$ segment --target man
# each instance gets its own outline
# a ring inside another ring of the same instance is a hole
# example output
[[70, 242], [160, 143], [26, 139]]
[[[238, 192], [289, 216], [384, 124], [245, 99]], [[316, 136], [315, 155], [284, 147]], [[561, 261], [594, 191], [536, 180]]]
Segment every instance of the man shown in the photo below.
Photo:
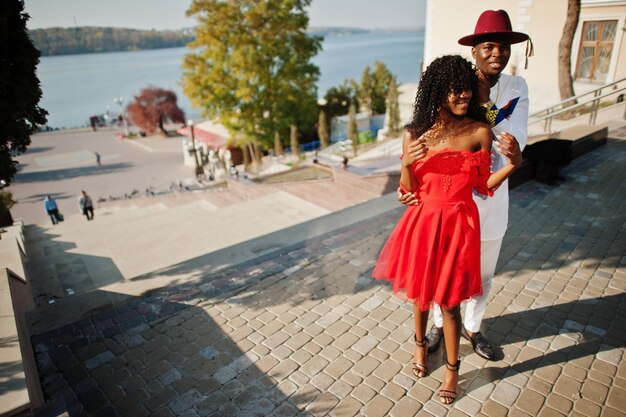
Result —
[[59, 214], [58, 207], [55, 200], [49, 195], [47, 195], [44, 200], [44, 208], [46, 212], [49, 216], [53, 225], [54, 225], [58, 224], [59, 220]]
[[[506, 163], [507, 157], [521, 152], [526, 145], [528, 113], [528, 90], [525, 80], [521, 77], [502, 74], [510, 58], [510, 45], [526, 41], [530, 42], [528, 35], [512, 31], [512, 27], [508, 14], [503, 10], [486, 10], [478, 19], [474, 33], [458, 40], [459, 44], [472, 47], [471, 52], [476, 65], [479, 82], [479, 101], [487, 108], [487, 112], [496, 140], [492, 152], [492, 171], [496, 171]], [[490, 199], [475, 193], [474, 198], [479, 210], [481, 226], [481, 269], [483, 292], [481, 296], [470, 299], [466, 304], [462, 335], [471, 342], [474, 351], [480, 356], [489, 360], [496, 360], [494, 349], [480, 332], [480, 328], [501, 246], [508, 222], [508, 181], [505, 181]], [[438, 347], [443, 337], [443, 319], [439, 306], [434, 306], [434, 324], [427, 336], [429, 340], [429, 352], [434, 352]], [[415, 156], [422, 157], [426, 154], [426, 147], [422, 140], [415, 140], [408, 150]], [[404, 204], [418, 204], [414, 194], [402, 194], [398, 190], [398, 200]], [[532, 48], [527, 48], [527, 56], [532, 54]]]

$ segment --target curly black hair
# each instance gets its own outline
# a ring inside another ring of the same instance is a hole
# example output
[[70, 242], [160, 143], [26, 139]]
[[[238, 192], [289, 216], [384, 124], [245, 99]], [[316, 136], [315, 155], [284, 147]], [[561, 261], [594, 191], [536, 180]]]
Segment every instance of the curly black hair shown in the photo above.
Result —
[[457, 94], [466, 89], [471, 89], [473, 94], [469, 104], [467, 115], [469, 118], [487, 123], [484, 108], [478, 104], [478, 78], [472, 63], [458, 55], [446, 55], [434, 60], [423, 73], [417, 91], [412, 120], [404, 126], [412, 135], [413, 139], [417, 139], [432, 127], [438, 118], [440, 108], [451, 92]]

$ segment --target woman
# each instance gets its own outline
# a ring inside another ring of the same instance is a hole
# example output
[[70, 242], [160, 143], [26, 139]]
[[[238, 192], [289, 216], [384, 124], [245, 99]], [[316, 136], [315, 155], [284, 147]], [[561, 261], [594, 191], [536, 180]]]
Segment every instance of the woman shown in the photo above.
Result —
[[83, 215], [85, 215], [88, 221], [93, 220], [94, 216], [94, 210], [92, 201], [85, 191], [81, 191], [78, 200], [78, 205]]
[[[492, 134], [483, 110], [476, 99], [478, 80], [471, 63], [459, 56], [445, 56], [434, 60], [422, 76], [417, 93], [413, 118], [404, 137], [400, 185], [404, 192], [415, 192], [419, 203], [408, 207], [384, 246], [373, 273], [375, 279], [385, 279], [393, 282], [394, 292], [400, 293], [414, 302], [416, 348], [413, 363], [413, 372], [418, 378], [428, 375], [427, 356], [428, 343], [425, 334], [429, 308], [436, 302], [442, 307], [444, 318], [444, 337], [447, 355], [445, 379], [438, 394], [444, 404], [451, 404], [457, 396], [459, 365], [460, 315], [459, 306], [461, 302], [482, 292], [480, 272], [480, 231], [478, 211], [472, 197], [473, 190], [489, 196], [521, 163], [521, 156], [517, 157], [495, 173], [490, 173]], [[419, 152], [409, 152], [410, 144], [419, 138], [425, 139], [427, 150], [426, 156], [420, 158]]]

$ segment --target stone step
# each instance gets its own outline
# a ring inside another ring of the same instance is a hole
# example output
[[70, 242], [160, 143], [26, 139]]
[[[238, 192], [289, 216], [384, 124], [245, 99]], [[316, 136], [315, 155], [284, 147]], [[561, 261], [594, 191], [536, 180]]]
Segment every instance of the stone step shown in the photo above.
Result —
[[[142, 227], [141, 224], [147, 222], [152, 223], [162, 221], [170, 217], [184, 217], [189, 215], [204, 214], [217, 210], [217, 207], [203, 200], [198, 200], [186, 204], [170, 208], [163, 203], [159, 203], [152, 206], [142, 207], [129, 207], [115, 211], [107, 211], [101, 214], [100, 210], [96, 210], [94, 221], [88, 222], [82, 215], [78, 214], [66, 216], [65, 221], [56, 226], [48, 225], [42, 227], [49, 229], [54, 229], [65, 235], [83, 234], [90, 235], [97, 235], [101, 233], [108, 235], [108, 230], [127, 229], [132, 223], [132, 228]], [[97, 236], [93, 236], [95, 240], [100, 240]]]
[[[137, 277], [131, 280], [123, 280], [99, 287], [95, 290], [58, 299], [54, 304], [44, 304], [28, 314], [28, 318], [32, 334], [37, 335], [138, 297], [164, 287], [189, 283], [200, 285], [213, 277], [214, 273], [228, 267], [246, 262], [253, 262], [271, 253], [309, 239], [318, 237], [334, 230], [344, 228], [366, 219], [374, 217], [399, 206], [394, 195], [390, 194], [346, 209], [333, 212], [288, 226], [278, 227], [270, 232], [253, 236], [235, 245], [225, 245], [213, 251], [208, 251], [202, 255]], [[268, 196], [274, 201], [284, 202], [280, 194]], [[285, 217], [280, 212], [278, 218]]]
[[119, 218], [124, 217], [128, 219], [135, 217], [140, 217], [163, 211], [168, 209], [168, 206], [161, 202], [155, 202], [153, 201], [151, 205], [138, 205], [120, 206], [96, 208], [95, 211], [99, 218], [107, 216], [115, 216]]
[[83, 221], [52, 226], [30, 228], [28, 237], [34, 246], [39, 246], [36, 256], [30, 266], [47, 278], [46, 284], [34, 289], [38, 301], [75, 295], [148, 274], [152, 271], [166, 268], [264, 234], [324, 215], [328, 210], [284, 192], [278, 191], [271, 194], [218, 210], [205, 201], [200, 201], [125, 222], [103, 221], [102, 226], [98, 225], [98, 218], [91, 222]]

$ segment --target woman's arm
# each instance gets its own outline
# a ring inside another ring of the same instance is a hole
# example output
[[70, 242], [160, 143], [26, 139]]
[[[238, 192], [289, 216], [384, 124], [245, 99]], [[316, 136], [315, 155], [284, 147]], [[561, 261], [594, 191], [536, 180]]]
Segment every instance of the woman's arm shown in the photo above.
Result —
[[[487, 179], [487, 188], [489, 191], [493, 191], [499, 187], [522, 163], [522, 152], [518, 152], [508, 158], [509, 162], [501, 168], [495, 172], [492, 172]], [[493, 132], [487, 128], [482, 128], [477, 132], [480, 139], [481, 145], [481, 149], [491, 152], [491, 145], [494, 138]]]
[[414, 175], [411, 168], [413, 163], [420, 158], [415, 158], [409, 150], [409, 146], [412, 140], [411, 133], [406, 130], [403, 139], [403, 149], [402, 162], [400, 184], [406, 191], [411, 192], [415, 191], [418, 186], [417, 180]]
[[[497, 171], [490, 174], [487, 180], [487, 186], [488, 190], [492, 191], [498, 188], [522, 163], [522, 158], [521, 151], [507, 158], [509, 162]], [[491, 152], [491, 147], [494, 136], [491, 130], [492, 129], [482, 128], [478, 132], [480, 137], [482, 150], [483, 149]]]

